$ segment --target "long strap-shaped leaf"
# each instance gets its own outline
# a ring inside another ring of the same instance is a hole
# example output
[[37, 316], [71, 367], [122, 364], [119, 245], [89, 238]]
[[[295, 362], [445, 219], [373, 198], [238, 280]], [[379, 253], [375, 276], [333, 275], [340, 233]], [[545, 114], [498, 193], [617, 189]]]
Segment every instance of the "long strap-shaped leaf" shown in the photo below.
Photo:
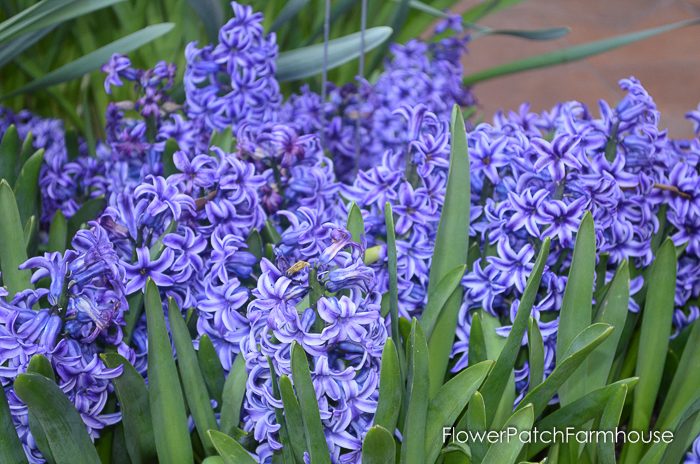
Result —
[[[596, 255], [594, 226], [591, 214], [587, 212], [584, 216], [578, 230], [570, 269], [560, 311], [556, 345], [556, 355], [559, 360], [564, 358], [564, 353], [576, 336], [591, 324], [592, 310], [593, 285]], [[565, 405], [587, 393], [587, 369], [581, 368], [574, 372], [568, 380], [559, 389], [559, 397], [561, 404]]]
[[157, 287], [151, 279], [147, 281], [145, 303], [148, 332], [148, 363], [149, 397], [157, 452], [160, 461], [175, 464], [192, 464], [193, 456], [183, 395], [177, 370], [173, 357], [169, 335], [166, 328], [161, 298]]
[[388, 337], [383, 350], [379, 386], [379, 397], [373, 423], [382, 427], [392, 432], [395, 430], [398, 420], [401, 408], [403, 385], [398, 353], [392, 339]]
[[517, 357], [520, 346], [527, 327], [528, 322], [541, 279], [545, 264], [549, 253], [550, 243], [549, 239], [545, 239], [527, 282], [525, 290], [519, 304], [515, 320], [505, 344], [491, 372], [487, 378], [481, 391], [484, 396], [487, 417], [492, 419], [506, 386]]
[[106, 366], [110, 368], [122, 367], [122, 375], [112, 380], [120, 404], [126, 447], [132, 464], [145, 464], [156, 460], [156, 450], [147, 389], [143, 378], [127, 360], [117, 353], [104, 353], [101, 357]]
[[315, 464], [330, 464], [330, 459], [329, 452], [324, 433], [323, 425], [321, 421], [319, 409], [314, 387], [312, 381], [307, 358], [304, 349], [296, 343], [292, 344], [292, 372], [294, 384], [301, 409], [307, 446], [311, 461]]
[[21, 142], [16, 128], [14, 125], [10, 125], [6, 130], [0, 142], [0, 179], [5, 179], [9, 184], [14, 184], [16, 175], [17, 166], [20, 155]]
[[381, 426], [375, 425], [369, 429], [363, 441], [362, 448], [362, 464], [394, 464], [396, 457], [396, 447], [394, 439], [391, 433]]
[[700, 23], [700, 19], [692, 19], [614, 37], [566, 48], [543, 54], [533, 56], [501, 65], [466, 76], [463, 80], [464, 85], [469, 85], [503, 76], [534, 69], [542, 68], [561, 64], [576, 61], [612, 50], [635, 42], [677, 29]]
[[44, 158], [44, 150], [42, 149], [35, 152], [23, 165], [19, 173], [14, 187], [14, 191], [21, 220], [24, 224], [33, 215], [38, 215], [39, 201], [39, 174]]
[[[506, 440], [492, 445], [487, 452], [483, 461], [484, 463], [515, 464], [517, 461], [517, 457], [524, 444], [521, 440], [516, 438], [511, 440]], [[534, 422], [533, 406], [529, 404], [524, 407], [515, 411], [504, 427], [504, 430], [511, 428], [521, 431], [530, 430]]]
[[0, 264], [2, 268], [2, 280], [12, 298], [16, 293], [33, 287], [30, 281], [31, 272], [27, 270], [20, 270], [19, 266], [27, 260], [24, 232], [14, 194], [9, 184], [4, 180], [0, 180], [0, 214], [2, 218], [0, 222]]
[[205, 335], [200, 337], [199, 344], [199, 349], [197, 353], [200, 368], [211, 397], [219, 403], [222, 403], [222, 397], [226, 379], [224, 370], [219, 357], [213, 344], [209, 336]]
[[425, 438], [426, 462], [432, 463], [436, 461], [440, 453], [441, 446], [441, 437], [444, 427], [451, 427], [455, 422], [486, 377], [494, 362], [487, 360], [469, 367], [461, 372], [441, 387], [437, 394], [429, 403]]
[[150, 26], [119, 39], [57, 69], [52, 71], [20, 88], [0, 97], [0, 99], [7, 98], [20, 94], [34, 91], [74, 79], [97, 69], [109, 60], [114, 53], [127, 53], [167, 33], [175, 26], [171, 23], [163, 23]]
[[545, 357], [543, 340], [537, 321], [531, 317], [528, 326], [528, 357], [530, 373], [529, 376], [529, 389], [530, 391], [538, 386], [544, 379], [544, 362]]
[[22, 464], [27, 463], [27, 460], [23, 448], [16, 431], [5, 393], [4, 388], [0, 387], [0, 462], [10, 464]]
[[239, 354], [236, 358], [225, 381], [223, 390], [220, 420], [220, 424], [221, 430], [225, 433], [230, 433], [233, 428], [238, 426], [240, 422], [240, 414], [246, 389], [247, 374], [244, 357]]
[[557, 392], [561, 386], [581, 364], [592, 351], [598, 346], [611, 334], [613, 329], [606, 324], [597, 323], [590, 326], [583, 330], [572, 342], [570, 346], [559, 360], [553, 372], [540, 384], [529, 392], [522, 401], [521, 405], [528, 404], [532, 404], [536, 417], [543, 412], [549, 401]]
[[664, 403], [656, 423], [656, 429], [665, 430], [676, 427], [683, 413], [689, 406], [700, 398], [700, 320], [696, 320], [692, 327], [675, 374]]
[[[277, 62], [276, 78], [281, 82], [301, 79], [318, 74], [323, 67], [324, 59], [324, 44], [317, 44], [280, 53]], [[332, 69], [359, 57], [361, 48], [361, 34], [359, 32], [328, 41], [328, 52], [327, 69]], [[365, 52], [372, 50], [387, 40], [391, 35], [393, 30], [389, 27], [381, 26], [367, 29], [364, 36]]]
[[124, 0], [43, 0], [0, 24], [0, 43], [17, 36], [26, 34], [59, 24], [69, 20], [123, 1]]
[[[450, 163], [444, 204], [439, 223], [429, 277], [428, 295], [435, 295], [434, 291], [440, 283], [448, 274], [467, 262], [470, 195], [470, 183], [469, 160], [466, 132], [463, 118], [460, 108], [455, 105], [452, 110]], [[462, 301], [463, 291], [459, 286], [451, 295], [444, 305], [427, 304], [427, 313], [422, 317], [437, 320], [429, 337], [430, 363], [429, 367], [430, 379], [430, 393], [432, 397], [442, 385], [447, 369], [455, 335], [458, 314]], [[433, 312], [439, 312], [437, 318]]]
[[401, 449], [401, 464], [423, 464], [425, 460], [425, 447], [426, 425], [429, 401], [429, 380], [427, 376], [429, 360], [427, 343], [419, 322], [414, 318], [411, 325], [408, 347], [407, 384], [407, 411], [402, 431], [403, 437], [403, 445]]
[[283, 375], [279, 379], [279, 384], [280, 396], [283, 402], [284, 410], [283, 417], [290, 443], [288, 444], [283, 443], [283, 446], [291, 448], [288, 450], [282, 450], [292, 452], [298, 463], [303, 462], [304, 453], [306, 440], [304, 430], [304, 424], [299, 403], [295, 395], [291, 381], [288, 376]]
[[[538, 421], [536, 425], [539, 431], [551, 431], [568, 427], [580, 427], [601, 416], [614, 392], [618, 389], [620, 385], [625, 385], [630, 390], [635, 386], [638, 380], [637, 378], [629, 378], [614, 383], [593, 391], [566, 406], [556, 410]], [[536, 442], [529, 445], [527, 450], [526, 458], [531, 459], [549, 445], [541, 442]]]
[[79, 414], [73, 405], [55, 383], [41, 375], [29, 373], [19, 375], [14, 384], [15, 392], [25, 402], [45, 433], [48, 444], [56, 464], [99, 464], [100, 460]]
[[208, 455], [214, 454], [215, 450], [207, 432], [218, 427], [211, 405], [208, 392], [185, 321], [182, 316], [180, 309], [174, 299], [170, 298], [168, 304], [168, 313], [171, 330], [178, 358], [177, 364], [184, 393], [198, 433]]
[[600, 304], [594, 322], [606, 323], [613, 327], [613, 332], [602, 344], [592, 352], [585, 364], [587, 372], [586, 376], [589, 391], [604, 386], [609, 376], [616, 352], [626, 321], [628, 314], [630, 286], [629, 265], [624, 260], [619, 266], [610, 286], [604, 296]]
[[216, 430], [211, 430], [207, 433], [223, 460], [224, 464], [255, 464], [256, 462], [251, 455], [247, 452], [243, 446], [231, 437]]
[[[676, 249], [671, 239], [666, 239], [659, 249], [648, 275], [648, 286], [642, 318], [639, 349], [637, 359], [636, 371], [639, 381], [634, 393], [632, 416], [630, 425], [633, 430], [646, 430], [649, 426], [662, 378], [668, 347], [673, 315], [677, 265]], [[637, 462], [642, 454], [645, 444], [628, 442], [623, 449], [622, 458], [628, 462]]]
[[[622, 384], [614, 391], [603, 412], [598, 429], [605, 431], [612, 431], [618, 426], [624, 405], [628, 390], [627, 386]], [[615, 447], [615, 440], [602, 440], [597, 443], [597, 447], [598, 462], [601, 464], [616, 464]]]

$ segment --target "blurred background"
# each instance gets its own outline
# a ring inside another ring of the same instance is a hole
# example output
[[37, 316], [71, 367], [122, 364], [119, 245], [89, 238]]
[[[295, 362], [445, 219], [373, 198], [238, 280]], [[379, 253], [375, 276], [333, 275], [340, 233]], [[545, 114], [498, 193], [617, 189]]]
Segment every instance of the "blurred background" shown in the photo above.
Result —
[[[516, 109], [521, 102], [530, 101], [534, 111], [547, 109], [557, 102], [575, 99], [596, 106], [599, 98], [615, 102], [621, 94], [616, 83], [619, 79], [632, 75], [638, 78], [655, 99], [662, 114], [662, 121], [674, 137], [692, 136], [692, 126], [683, 118], [686, 112], [695, 108], [700, 101], [700, 27], [690, 27], [667, 33], [657, 38], [640, 42], [579, 62], [508, 76], [477, 84], [475, 91], [483, 115], [487, 120], [499, 108]], [[539, 28], [561, 25], [571, 26], [571, 32], [562, 38], [550, 41], [523, 41], [496, 35], [486, 36], [473, 43], [463, 61], [467, 73], [491, 67], [497, 64], [564, 47], [699, 16], [700, 12], [700, 0], [528, 0], [484, 18], [481, 24], [504, 29], [522, 27]], [[459, 6], [460, 12], [480, 2], [473, 0], [464, 0]]]

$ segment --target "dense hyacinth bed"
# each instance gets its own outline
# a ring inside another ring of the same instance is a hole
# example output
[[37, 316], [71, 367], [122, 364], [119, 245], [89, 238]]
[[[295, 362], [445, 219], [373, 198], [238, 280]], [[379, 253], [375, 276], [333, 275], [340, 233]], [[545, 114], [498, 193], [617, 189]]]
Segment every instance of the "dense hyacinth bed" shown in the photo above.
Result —
[[[0, 375], [8, 407], [1, 412], [4, 434], [14, 427], [23, 453], [12, 453], [13, 436], [2, 446], [8, 462], [64, 462], [70, 451], [81, 450], [74, 462], [224, 462], [482, 462], [555, 461], [564, 448], [585, 462], [615, 462], [616, 446], [463, 446], [443, 444], [443, 426], [490, 429], [564, 426], [676, 431], [675, 445], [629, 444], [617, 448], [619, 462], [666, 462], [679, 453], [686, 462], [700, 462], [700, 439], [687, 450], [697, 432], [700, 292], [700, 139], [670, 139], [652, 97], [634, 76], [620, 80], [620, 99], [591, 108], [571, 100], [538, 114], [525, 105], [484, 122], [463, 118], [459, 108], [476, 104], [459, 64], [469, 39], [454, 18], [438, 26], [436, 39], [391, 45], [389, 57], [378, 75], [341, 85], [329, 83], [324, 95], [304, 86], [285, 98], [275, 77], [278, 49], [275, 35], [262, 30], [263, 15], [235, 2], [231, 18], [219, 31], [218, 44], [189, 43], [181, 85], [174, 65], [160, 61], [148, 70], [134, 67], [128, 56], [115, 54], [102, 68], [108, 96], [105, 135], [92, 154], [85, 139], [65, 130], [63, 121], [0, 107], [3, 158], [0, 199], [3, 215], [1, 255], [4, 288], [0, 300]], [[700, 131], [700, 109], [687, 113], [697, 135]], [[120, 100], [124, 87], [137, 90], [138, 99]], [[72, 426], [52, 430], [57, 414]], [[177, 87], [186, 94], [182, 105], [173, 96]], [[33, 175], [39, 190], [26, 188]]]

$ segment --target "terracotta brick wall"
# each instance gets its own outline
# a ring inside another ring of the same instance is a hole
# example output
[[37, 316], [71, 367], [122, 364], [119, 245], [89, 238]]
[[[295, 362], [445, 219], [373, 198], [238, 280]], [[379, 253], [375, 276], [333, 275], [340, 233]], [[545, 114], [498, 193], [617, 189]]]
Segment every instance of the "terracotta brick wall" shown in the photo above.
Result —
[[[599, 97], [614, 101], [621, 95], [616, 85], [619, 79], [631, 75], [638, 77], [654, 97], [663, 114], [663, 122], [675, 136], [691, 136], [691, 125], [683, 119], [684, 114], [700, 102], [700, 26], [694, 26], [663, 35], [580, 62], [503, 78], [479, 85], [475, 90], [487, 119], [499, 108], [515, 108], [523, 101], [531, 101], [534, 110], [546, 109], [558, 101], [576, 99], [595, 106]], [[470, 53], [464, 60], [466, 71], [477, 70], [522, 57], [588, 41], [685, 19], [700, 16], [700, 0], [525, 0], [519, 5], [486, 18], [482, 24], [500, 28], [536, 28], [558, 26], [568, 26], [573, 29], [569, 35], [559, 40], [547, 42], [534, 42], [505, 37], [491, 36], [480, 38], [471, 44]], [[475, 0], [465, 0], [462, 8], [475, 4]]]

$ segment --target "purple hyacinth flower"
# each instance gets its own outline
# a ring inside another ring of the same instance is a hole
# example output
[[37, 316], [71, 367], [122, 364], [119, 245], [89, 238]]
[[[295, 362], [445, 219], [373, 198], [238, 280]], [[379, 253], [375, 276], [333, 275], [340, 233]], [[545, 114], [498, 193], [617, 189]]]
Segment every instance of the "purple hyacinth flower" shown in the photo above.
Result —
[[581, 164], [577, 158], [577, 152], [580, 142], [580, 138], [566, 135], [558, 135], [551, 143], [541, 138], [535, 138], [530, 141], [532, 147], [538, 155], [533, 168], [537, 171], [547, 168], [552, 178], [555, 182], [559, 182], [565, 178], [566, 174], [566, 168], [577, 170], [581, 168]]
[[126, 293], [130, 294], [140, 289], [144, 289], [148, 278], [152, 279], [156, 285], [163, 287], [172, 286], [175, 282], [173, 278], [165, 273], [170, 269], [174, 261], [175, 254], [171, 248], [165, 248], [160, 257], [154, 260], [151, 259], [150, 252], [147, 247], [136, 248], [136, 263], [132, 264], [124, 264], [127, 282], [126, 289]]

